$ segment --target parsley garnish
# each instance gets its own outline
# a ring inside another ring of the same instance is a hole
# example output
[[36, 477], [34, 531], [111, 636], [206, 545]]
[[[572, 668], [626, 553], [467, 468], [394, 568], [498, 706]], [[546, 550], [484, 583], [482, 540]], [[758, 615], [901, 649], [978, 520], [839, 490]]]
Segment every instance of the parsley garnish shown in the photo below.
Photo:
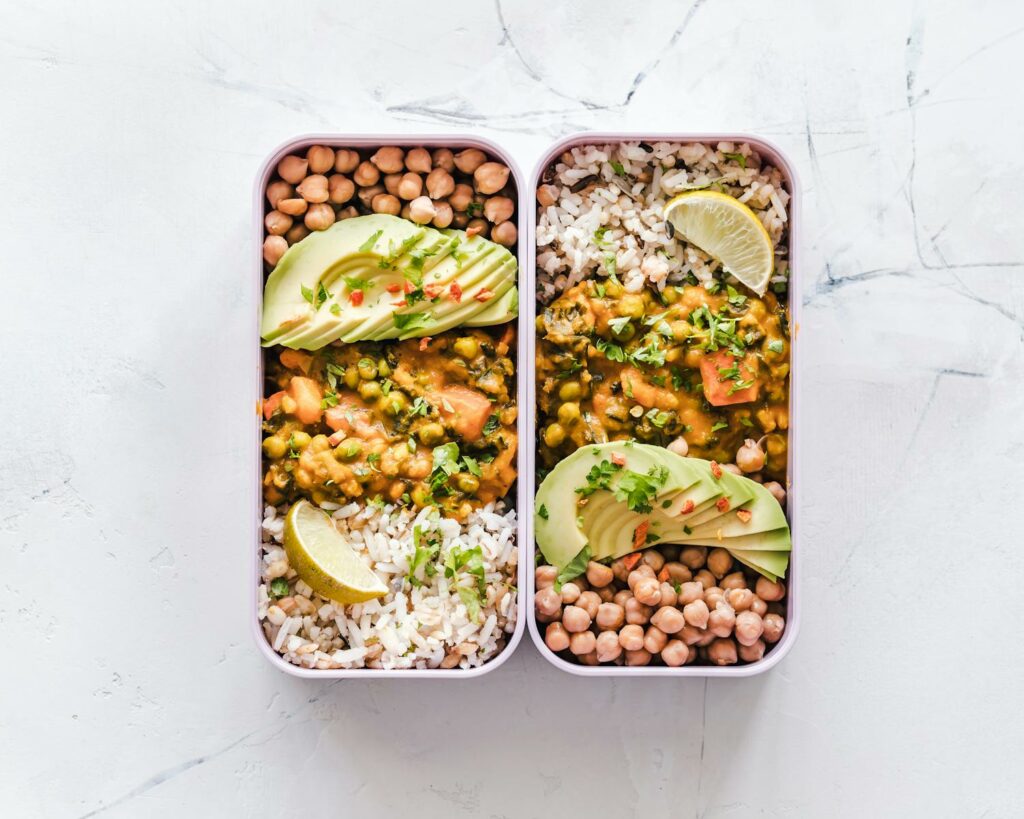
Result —
[[625, 500], [631, 511], [638, 512], [648, 512], [652, 509], [651, 500], [657, 495], [658, 491], [667, 481], [669, 474], [667, 467], [653, 467], [645, 474], [628, 470], [623, 473], [615, 491], [615, 498], [620, 501]]
[[500, 424], [500, 420], [496, 414], [491, 414], [488, 418], [483, 428], [483, 434], [486, 436], [491, 434], [499, 428]]
[[549, 513], [545, 504], [541, 504], [538, 510], [538, 516], [544, 520], [549, 520]]
[[414, 401], [410, 409], [410, 414], [413, 416], [419, 415], [426, 416], [431, 406], [421, 397], [417, 397]]
[[587, 497], [600, 489], [609, 489], [611, 478], [623, 468], [613, 463], [609, 460], [604, 460], [593, 466], [586, 476], [586, 485], [575, 490], [581, 497]]
[[616, 335], [623, 333], [625, 329], [629, 324], [631, 320], [631, 316], [622, 316], [609, 320], [608, 324]]
[[462, 458], [462, 462], [468, 472], [473, 475], [479, 477], [481, 476], [481, 471], [477, 460], [465, 454]]
[[349, 290], [364, 290], [369, 288], [373, 285], [369, 280], [356, 277], [344, 277], [345, 284]]
[[270, 582], [270, 594], [275, 598], [280, 598], [288, 595], [289, 590], [287, 581], [283, 578], [279, 577]]
[[359, 252], [366, 252], [373, 249], [377, 241], [383, 233], [383, 229], [380, 229], [371, 235], [358, 249]]
[[723, 152], [723, 156], [728, 159], [735, 161], [744, 169], [746, 169], [746, 157], [742, 154], [737, 152], [735, 153]]
[[397, 313], [393, 315], [393, 319], [395, 327], [400, 330], [411, 330], [425, 325], [428, 317], [426, 312], [416, 312], [418, 313], [400, 314]]
[[556, 591], [560, 592], [563, 584], [572, 580], [580, 576], [585, 572], [591, 556], [591, 551], [588, 545], [584, 547], [558, 574], [555, 581], [554, 587]]
[[321, 409], [325, 409], [337, 406], [339, 401], [337, 394], [332, 391], [327, 391], [324, 396], [321, 402]]
[[711, 432], [715, 432], [719, 430], [729, 428], [729, 423], [722, 421], [718, 421], [711, 427]]
[[625, 175], [624, 167], [620, 162], [616, 161], [612, 161], [610, 164], [613, 170], [616, 174], [621, 176]]

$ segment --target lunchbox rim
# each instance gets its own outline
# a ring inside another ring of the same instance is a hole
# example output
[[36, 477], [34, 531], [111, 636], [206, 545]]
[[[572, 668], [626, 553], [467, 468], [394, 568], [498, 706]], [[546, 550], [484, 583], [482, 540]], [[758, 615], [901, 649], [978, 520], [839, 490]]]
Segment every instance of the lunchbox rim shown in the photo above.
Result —
[[272, 648], [262, 630], [259, 615], [259, 588], [261, 580], [261, 523], [263, 519], [262, 478], [262, 432], [263, 350], [260, 333], [264, 282], [262, 247], [264, 239], [265, 189], [278, 162], [285, 156], [313, 145], [325, 145], [335, 148], [368, 148], [378, 146], [476, 148], [505, 163], [509, 168], [517, 189], [518, 268], [517, 285], [520, 293], [529, 292], [524, 251], [528, 247], [527, 188], [521, 168], [509, 151], [490, 139], [476, 135], [446, 132], [426, 133], [304, 133], [284, 141], [271, 150], [259, 166], [253, 187], [252, 259], [256, 280], [254, 320], [249, 334], [255, 360], [250, 362], [255, 381], [251, 391], [255, 401], [255, 413], [249, 439], [253, 444], [253, 506], [247, 543], [252, 550], [248, 600], [251, 632], [261, 653], [280, 671], [299, 678], [324, 680], [339, 679], [416, 679], [423, 680], [476, 678], [495, 670], [506, 662], [519, 645], [526, 627], [527, 610], [524, 601], [525, 583], [529, 574], [523, 555], [526, 519], [532, 517], [532, 495], [522, 478], [526, 457], [523, 440], [533, 441], [528, 425], [528, 413], [523, 412], [529, 379], [523, 375], [523, 361], [529, 362], [527, 343], [532, 334], [525, 333], [521, 308], [517, 321], [516, 369], [517, 373], [516, 399], [518, 408], [517, 429], [516, 531], [519, 559], [517, 567], [516, 624], [502, 651], [478, 667], [463, 669], [324, 669], [306, 668], [287, 662]]
[[[788, 459], [787, 464], [787, 510], [792, 540], [792, 548], [786, 584], [787, 616], [783, 636], [763, 659], [749, 664], [729, 666], [628, 666], [607, 665], [587, 666], [571, 663], [554, 653], [546, 645], [535, 618], [534, 597], [536, 592], [534, 571], [536, 548], [533, 513], [525, 523], [526, 531], [519, 558], [531, 568], [527, 581], [524, 604], [528, 630], [535, 646], [544, 659], [564, 672], [584, 677], [742, 678], [762, 674], [775, 666], [790, 652], [800, 630], [800, 586], [803, 544], [799, 515], [801, 487], [799, 478], [800, 424], [798, 393], [802, 340], [797, 341], [800, 332], [801, 302], [800, 235], [801, 227], [801, 190], [798, 175], [791, 160], [776, 144], [762, 137], [743, 133], [682, 133], [618, 131], [577, 131], [551, 144], [536, 163], [530, 178], [528, 231], [527, 284], [532, 290], [525, 299], [521, 298], [521, 320], [525, 312], [529, 329], [530, 359], [535, 368], [536, 342], [535, 322], [537, 302], [536, 191], [545, 170], [563, 151], [582, 145], [634, 142], [713, 143], [724, 142], [747, 143], [780, 169], [788, 183], [790, 199], [787, 217], [789, 223], [788, 256], [790, 271], [788, 292], [791, 328]], [[536, 385], [534, 378], [529, 381], [528, 398], [533, 426], [530, 439], [520, 444], [529, 446], [531, 464], [525, 477], [528, 484], [531, 511], [536, 493]]]

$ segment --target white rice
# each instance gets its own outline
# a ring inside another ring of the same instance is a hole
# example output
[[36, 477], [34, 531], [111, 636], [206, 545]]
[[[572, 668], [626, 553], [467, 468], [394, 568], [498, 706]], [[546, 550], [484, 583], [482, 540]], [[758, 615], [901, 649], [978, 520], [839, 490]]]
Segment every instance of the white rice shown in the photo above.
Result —
[[[516, 510], [506, 510], [500, 501], [472, 513], [465, 524], [443, 518], [431, 507], [416, 512], [392, 506], [324, 504], [349, 542], [389, 588], [387, 596], [361, 604], [345, 605], [320, 598], [290, 568], [282, 543], [286, 507], [266, 506], [262, 525], [261, 582], [258, 592], [259, 617], [269, 644], [289, 662], [308, 668], [332, 669], [345, 668], [418, 669], [479, 666], [501, 651], [516, 622], [518, 548], [515, 544]], [[478, 613], [468, 611], [458, 588], [475, 588], [477, 577], [461, 572], [451, 578], [445, 577], [444, 560], [452, 549], [468, 550], [480, 547], [486, 587]], [[408, 581], [408, 571], [415, 552], [414, 529], [418, 525], [422, 533], [436, 532], [440, 547], [433, 576], [421, 569], [417, 572], [418, 588]], [[271, 596], [271, 581], [281, 577], [288, 583], [288, 594], [278, 599]]]
[[[733, 281], [711, 257], [677, 237], [669, 238], [662, 214], [667, 201], [683, 191], [710, 187], [734, 195], [756, 213], [772, 239], [776, 254], [776, 270], [771, 283], [785, 283], [789, 275], [786, 256], [789, 196], [780, 170], [765, 163], [747, 143], [653, 143], [625, 142], [612, 144], [580, 146], [565, 152], [542, 177], [542, 182], [556, 187], [557, 205], [538, 208], [537, 245], [537, 298], [544, 304], [583, 279], [608, 276], [613, 269], [629, 292], [638, 292], [648, 283], [660, 290], [691, 275], [707, 287], [717, 278]], [[596, 182], [575, 193], [571, 188], [584, 180]]]

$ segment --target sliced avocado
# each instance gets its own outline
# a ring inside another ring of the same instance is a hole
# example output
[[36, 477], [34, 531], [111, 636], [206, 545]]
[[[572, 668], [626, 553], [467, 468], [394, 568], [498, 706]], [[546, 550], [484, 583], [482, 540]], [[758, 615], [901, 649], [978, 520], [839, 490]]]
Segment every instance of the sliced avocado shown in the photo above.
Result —
[[[620, 556], [621, 550], [622, 531], [628, 530], [627, 536], [629, 548], [623, 553], [627, 554], [632, 551], [633, 531], [644, 521], [648, 519], [648, 515], [631, 511], [625, 502], [616, 500], [614, 493], [603, 491], [592, 494], [590, 502], [583, 510], [582, 529], [589, 542], [593, 559], [598, 560], [610, 557]], [[593, 502], [598, 505], [597, 513], [587, 518], [587, 512]]]
[[705, 535], [701, 536], [686, 536], [665, 541], [690, 545], [702, 545], [744, 551], [764, 551], [787, 552], [791, 551], [791, 536], [788, 527], [770, 531], [729, 538]]
[[788, 568], [789, 558], [789, 552], [781, 551], [751, 550], [730, 550], [730, 554], [740, 562], [754, 569], [774, 581], [784, 577]]
[[[775, 530], [788, 526], [784, 512], [775, 497], [762, 485], [750, 479], [743, 479], [753, 493], [753, 497], [739, 508], [732, 507], [721, 516], [702, 523], [691, 521], [690, 526], [693, 536], [713, 535], [717, 537], [728, 538], [737, 537]], [[745, 512], [750, 512], [750, 519], [745, 522], [742, 518]]]
[[519, 292], [517, 288], [513, 287], [499, 300], [494, 300], [473, 317], [465, 322], [466, 326], [475, 327], [492, 326], [510, 321], [518, 315]]

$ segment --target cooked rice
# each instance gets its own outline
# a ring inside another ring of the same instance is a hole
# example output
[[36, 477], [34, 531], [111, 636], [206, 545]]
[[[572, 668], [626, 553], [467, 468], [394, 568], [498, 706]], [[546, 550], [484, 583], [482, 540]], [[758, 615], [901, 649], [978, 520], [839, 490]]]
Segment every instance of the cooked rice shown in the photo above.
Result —
[[[515, 510], [506, 510], [500, 501], [472, 513], [465, 524], [441, 517], [429, 506], [418, 513], [391, 505], [323, 504], [349, 542], [390, 589], [384, 598], [347, 606], [320, 598], [290, 569], [282, 543], [286, 507], [265, 506], [263, 525], [261, 576], [258, 601], [260, 621], [269, 644], [289, 662], [308, 668], [333, 669], [345, 668], [418, 669], [479, 666], [500, 652], [515, 628], [516, 616], [518, 547], [515, 542]], [[462, 572], [451, 578], [445, 576], [444, 562], [451, 549], [471, 549], [481, 547], [487, 589], [476, 618], [471, 615], [457, 589], [475, 589], [477, 578]], [[414, 529], [418, 525], [422, 533], [437, 532], [442, 541], [434, 575], [417, 570], [418, 588], [408, 582], [409, 566], [415, 552]], [[270, 582], [280, 576], [288, 582], [288, 595], [276, 600], [270, 596]]]
[[557, 204], [538, 208], [537, 243], [537, 297], [544, 304], [581, 280], [617, 273], [627, 292], [638, 292], [648, 283], [661, 291], [667, 284], [680, 282], [691, 276], [708, 287], [716, 277], [735, 282], [709, 255], [678, 238], [669, 238], [662, 214], [667, 201], [683, 191], [710, 188], [731, 194], [751, 208], [764, 225], [775, 247], [776, 267], [771, 284], [784, 284], [789, 276], [786, 256], [789, 194], [784, 188], [781, 170], [763, 162], [751, 145], [721, 142], [713, 147], [702, 143], [622, 143], [580, 146], [566, 151], [542, 177], [542, 182], [558, 187]]

